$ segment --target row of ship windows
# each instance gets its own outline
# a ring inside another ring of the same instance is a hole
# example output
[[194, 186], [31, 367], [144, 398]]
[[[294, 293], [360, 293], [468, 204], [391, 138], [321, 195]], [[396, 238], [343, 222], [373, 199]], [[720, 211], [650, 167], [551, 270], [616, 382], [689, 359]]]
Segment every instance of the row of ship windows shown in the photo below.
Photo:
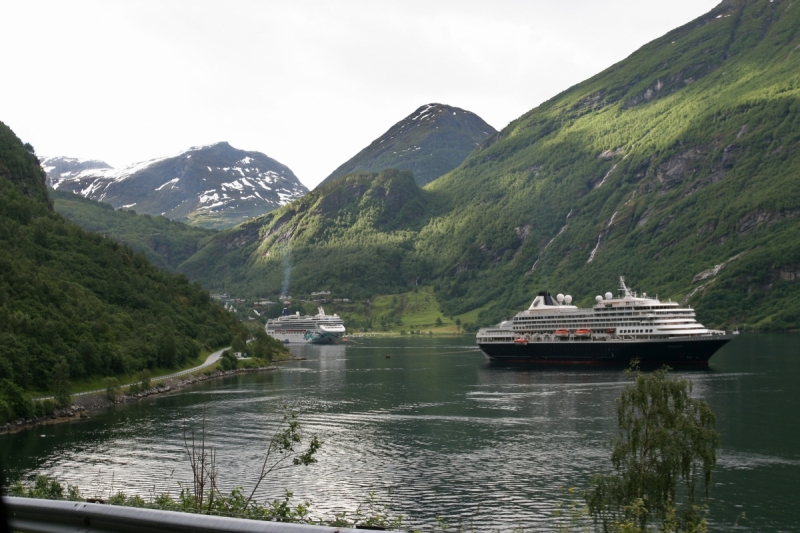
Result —
[[651, 319], [647, 319], [643, 317], [627, 318], [600, 318], [586, 317], [566, 318], [562, 317], [560, 318], [553, 318], [534, 322], [529, 320], [515, 319], [514, 322], [518, 323], [522, 322], [527, 323], [532, 323], [535, 325], [551, 323], [569, 323], [580, 322], [603, 323], [634, 322], [639, 322], [643, 320], [653, 320], [657, 321], [670, 320], [675, 320], [692, 321], [695, 319], [688, 317], [659, 317]]
[[[655, 307], [633, 307], [630, 309], [637, 310], [645, 311], [658, 310], [663, 310], [678, 313], [685, 312], [687, 311], [681, 311], [669, 306], [663, 307], [653, 306]], [[619, 310], [619, 308], [608, 307], [606, 308], [597, 308], [594, 310], [605, 312], [613, 312]]]
[[[554, 328], [533, 329], [529, 328], [521, 327], [516, 327], [512, 329], [523, 331], [550, 331], [554, 329]], [[652, 332], [652, 329], [643, 330], [623, 329], [618, 330], [620, 333], [625, 332]], [[579, 328], [584, 327], [588, 328], [590, 326], [582, 325], [577, 326], [573, 325], [570, 327], [575, 328], [575, 327]], [[688, 326], [684, 326], [685, 329]]]
[[[529, 321], [560, 320], [569, 320], [569, 317], [560, 317], [556, 318], [552, 317], [518, 317], [517, 320], [524, 321]], [[695, 312], [689, 311], [691, 312], [677, 312], [658, 314], [656, 315], [660, 318], [667, 318], [674, 315], [678, 316], [685, 315], [693, 316]], [[641, 316], [641, 313], [618, 313], [614, 314], [604, 314], [603, 317], [608, 317], [615, 318], [625, 316]], [[589, 319], [595, 319], [598, 315], [585, 315], [573, 318], [574, 319], [580, 319], [584, 320]]]
[[[534, 327], [541, 328], [566, 326], [573, 327], [582, 327], [603, 326], [611, 324], [617, 324], [617, 321], [606, 321], [584, 322], [581, 323], [568, 321], [555, 321], [553, 322], [530, 325], [518, 325], [514, 326], [514, 329], [526, 329]], [[683, 322], [670, 322], [665, 324], [657, 323], [653, 325], [663, 325], [667, 326], [672, 325], [691, 325], [698, 324], [694, 321], [685, 321]], [[630, 325], [624, 323], [623, 327]]]
[[[581, 318], [556, 318], [538, 321], [536, 323], [537, 325], [543, 323], [572, 323], [576, 322], [609, 323], [639, 321], [643, 319], [639, 318], [616, 318], [608, 319], [580, 317]], [[691, 321], [694, 319], [682, 317], [676, 317], [672, 318], [666, 317], [659, 317], [653, 320], [674, 320], [678, 319], [686, 321]], [[531, 322], [530, 320], [518, 319], [514, 322]]]

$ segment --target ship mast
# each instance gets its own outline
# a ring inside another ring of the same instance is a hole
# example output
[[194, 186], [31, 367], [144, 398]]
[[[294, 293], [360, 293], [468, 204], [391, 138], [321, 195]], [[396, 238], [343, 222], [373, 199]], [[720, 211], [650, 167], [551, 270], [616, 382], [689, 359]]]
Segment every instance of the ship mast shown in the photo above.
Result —
[[632, 294], [630, 289], [626, 286], [625, 282], [625, 278], [624, 276], [620, 276], [620, 287], [618, 291], [622, 292], [624, 298], [628, 298], [632, 297]]

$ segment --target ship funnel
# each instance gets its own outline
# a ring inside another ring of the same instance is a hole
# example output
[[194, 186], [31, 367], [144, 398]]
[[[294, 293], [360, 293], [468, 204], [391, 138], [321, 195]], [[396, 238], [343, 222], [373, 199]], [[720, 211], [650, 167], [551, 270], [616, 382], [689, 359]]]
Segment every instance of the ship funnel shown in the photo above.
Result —
[[288, 316], [289, 314], [288, 308], [284, 307], [282, 311], [281, 316]]

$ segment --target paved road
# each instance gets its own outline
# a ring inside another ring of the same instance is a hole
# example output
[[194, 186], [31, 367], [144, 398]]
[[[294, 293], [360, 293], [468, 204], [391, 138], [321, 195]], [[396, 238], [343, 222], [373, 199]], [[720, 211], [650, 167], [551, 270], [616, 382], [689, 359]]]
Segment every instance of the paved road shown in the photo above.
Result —
[[[231, 347], [227, 347], [211, 353], [201, 365], [186, 370], [162, 376], [151, 378], [151, 383], [173, 378], [192, 373], [196, 371], [214, 365], [220, 358], [222, 353]], [[71, 396], [79, 396], [99, 393], [106, 391], [106, 388], [72, 394]], [[54, 399], [50, 396], [48, 397], [33, 398], [37, 400]], [[126, 385], [137, 384], [141, 382], [135, 382]]]

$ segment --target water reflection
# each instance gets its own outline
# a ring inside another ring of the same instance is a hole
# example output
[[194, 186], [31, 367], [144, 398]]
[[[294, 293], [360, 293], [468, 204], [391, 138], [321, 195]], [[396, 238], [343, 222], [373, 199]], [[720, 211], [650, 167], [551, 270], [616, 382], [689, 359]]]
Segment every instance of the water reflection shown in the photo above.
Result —
[[[178, 490], [177, 483], [191, 479], [183, 445], [183, 420], [197, 428], [204, 415], [208, 421], [208, 441], [217, 448], [223, 487], [250, 486], [268, 437], [279, 427], [283, 404], [297, 410], [308, 432], [319, 434], [324, 442], [318, 464], [267, 481], [259, 493], [262, 498], [278, 498], [287, 487], [301, 500], [311, 500], [318, 515], [355, 508], [369, 491], [387, 497], [393, 510], [405, 514], [414, 528], [433, 525], [437, 516], [482, 528], [553, 529], [552, 511], [568, 500], [567, 487], [583, 487], [591, 474], [606, 467], [615, 424], [614, 402], [627, 379], [620, 370], [503, 368], [488, 364], [469, 338], [408, 338], [365, 340], [359, 344], [332, 346], [290, 345], [292, 353], [307, 360], [286, 364], [276, 373], [248, 374], [200, 384], [181, 393], [102, 413], [86, 422], [39, 428], [0, 439], [0, 448], [15, 475], [44, 471], [95, 495], [117, 490], [147, 494]], [[800, 455], [797, 425], [789, 422], [800, 405], [796, 381], [800, 368], [795, 354], [796, 336], [743, 336], [716, 355], [709, 370], [675, 373], [692, 379], [696, 393], [710, 402], [717, 415], [723, 443], [713, 491], [712, 530], [728, 530], [743, 509], [749, 518], [744, 526], [754, 531], [800, 531], [800, 519], [793, 503], [800, 491]]]

